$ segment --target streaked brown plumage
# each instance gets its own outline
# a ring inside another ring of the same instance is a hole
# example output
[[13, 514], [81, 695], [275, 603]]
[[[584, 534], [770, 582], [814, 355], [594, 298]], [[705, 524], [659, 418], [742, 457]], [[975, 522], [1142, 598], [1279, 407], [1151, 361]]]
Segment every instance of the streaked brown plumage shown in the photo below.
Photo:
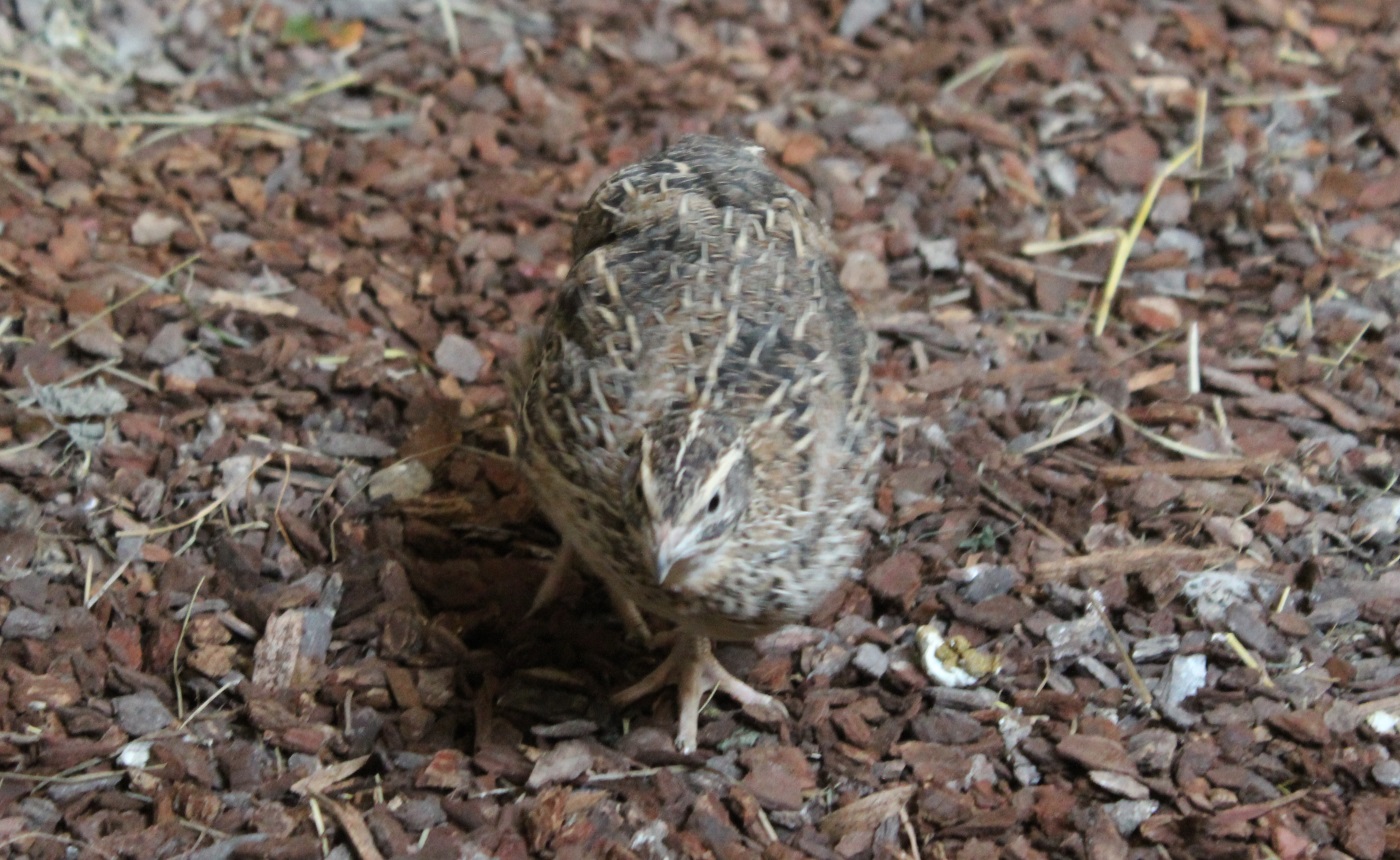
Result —
[[[708, 639], [748, 639], [802, 618], [850, 572], [864, 545], [856, 520], [869, 504], [875, 449], [868, 392], [872, 339], [859, 322], [830, 265], [832, 242], [810, 203], [765, 167], [757, 147], [709, 137], [691, 137], [610, 177], [585, 206], [574, 231], [573, 266], [539, 337], [531, 344], [514, 379], [519, 461], [539, 503], [564, 538], [561, 567], [575, 554], [619, 599], [677, 624], [677, 648], [656, 673], [618, 696], [630, 702], [674, 679], [681, 687], [680, 747], [694, 748], [699, 697], [714, 684], [743, 703], [777, 704], [723, 671], [710, 654]], [[558, 567], [541, 591], [548, 593], [562, 571]]]

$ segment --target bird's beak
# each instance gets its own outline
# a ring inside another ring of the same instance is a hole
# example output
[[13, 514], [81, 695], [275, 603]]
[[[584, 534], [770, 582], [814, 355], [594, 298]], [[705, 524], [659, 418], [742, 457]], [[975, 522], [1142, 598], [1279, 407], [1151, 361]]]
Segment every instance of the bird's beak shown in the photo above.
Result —
[[671, 523], [660, 523], [655, 526], [653, 534], [655, 551], [655, 573], [658, 584], [670, 591], [678, 591], [690, 567], [687, 556], [689, 547], [685, 546], [685, 531], [674, 529]]

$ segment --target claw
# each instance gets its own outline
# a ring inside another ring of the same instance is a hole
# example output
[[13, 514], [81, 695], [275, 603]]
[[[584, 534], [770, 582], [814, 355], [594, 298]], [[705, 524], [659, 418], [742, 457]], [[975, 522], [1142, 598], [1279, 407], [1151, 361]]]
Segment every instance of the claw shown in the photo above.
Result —
[[544, 579], [538, 589], [526, 617], [531, 617], [554, 600], [558, 595], [568, 571], [573, 566], [575, 555], [572, 545], [565, 542], [559, 549]]
[[689, 753], [695, 751], [698, 735], [698, 715], [702, 697], [712, 689], [719, 689], [741, 704], [762, 707], [786, 716], [787, 712], [780, 702], [740, 680], [721, 665], [713, 655], [710, 639], [680, 632], [671, 652], [661, 664], [644, 678], [614, 695], [613, 702], [620, 706], [626, 706], [672, 683], [679, 687], [680, 713], [676, 745], [682, 752]]

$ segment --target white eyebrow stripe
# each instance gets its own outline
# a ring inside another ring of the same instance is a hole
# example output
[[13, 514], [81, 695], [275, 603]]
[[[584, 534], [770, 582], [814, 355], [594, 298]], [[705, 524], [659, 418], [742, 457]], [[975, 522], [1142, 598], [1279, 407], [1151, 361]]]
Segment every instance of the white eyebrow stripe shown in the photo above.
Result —
[[743, 458], [744, 450], [741, 445], [737, 444], [731, 446], [717, 458], [714, 467], [706, 478], [697, 488], [686, 505], [678, 514], [676, 523], [690, 523], [701, 509], [707, 506], [712, 495], [727, 479], [734, 466]]

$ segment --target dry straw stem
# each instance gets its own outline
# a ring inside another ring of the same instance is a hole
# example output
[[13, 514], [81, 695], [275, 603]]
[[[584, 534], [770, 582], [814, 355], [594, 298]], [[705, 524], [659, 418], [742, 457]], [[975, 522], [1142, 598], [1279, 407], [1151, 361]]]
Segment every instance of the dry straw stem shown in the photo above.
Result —
[[442, 19], [449, 48], [451, 54], [454, 58], [460, 53], [460, 38], [455, 17], [450, 0], [438, 0], [437, 4]]
[[221, 125], [246, 126], [303, 138], [312, 136], [309, 129], [272, 119], [270, 115], [286, 111], [314, 98], [358, 84], [363, 78], [358, 72], [350, 72], [337, 78], [310, 86], [279, 98], [261, 101], [238, 107], [215, 111], [193, 111], [185, 113], [167, 113], [145, 112], [101, 114], [93, 116], [62, 114], [33, 118], [46, 123], [112, 126], [148, 126], [166, 128], [165, 132], [149, 136], [141, 145], [147, 145], [168, 135], [190, 128], [203, 128]]
[[1064, 431], [1057, 433], [1030, 446], [1020, 452], [1024, 456], [1063, 444], [1087, 433], [1093, 430], [1113, 417], [1113, 411], [1106, 411], [1081, 424]]
[[192, 616], [194, 607], [199, 593], [206, 580], [206, 576], [201, 576], [194, 589], [187, 604], [179, 635], [173, 649], [172, 662], [172, 677], [176, 698], [177, 709], [176, 713], [177, 717], [183, 719], [185, 714], [182, 685], [180, 675], [180, 662], [181, 650]]
[[1244, 107], [1271, 104], [1276, 102], [1322, 100], [1334, 97], [1342, 93], [1342, 88], [1335, 86], [1320, 87], [1309, 85], [1300, 89], [1278, 93], [1255, 93], [1224, 97], [1220, 100], [1223, 107]]
[[1134, 219], [1128, 230], [1120, 236], [1096, 314], [1093, 330], [1094, 337], [1101, 336], [1105, 328], [1111, 307], [1132, 249], [1145, 224], [1166, 179], [1196, 156], [1198, 145], [1194, 142], [1176, 156], [1156, 174], [1147, 189]]
[[1089, 590], [1089, 598], [1092, 606], [1108, 633], [1123, 662], [1125, 670], [1134, 689], [1142, 701], [1144, 707], [1156, 715], [1154, 698], [1151, 690], [1136, 667], [1130, 652], [1116, 630], [1097, 590]]
[[1198, 91], [1195, 129], [1192, 143], [1158, 171], [1147, 188], [1131, 225], [1126, 231], [1120, 228], [1103, 228], [1086, 232], [1068, 239], [1058, 240], [1044, 240], [1025, 243], [1020, 250], [1023, 255], [1032, 256], [1057, 252], [1084, 245], [1117, 242], [1115, 252], [1095, 316], [1093, 333], [1096, 337], [1103, 334], [1110, 310], [1133, 246], [1145, 225], [1166, 180], [1189, 161], [1193, 162], [1199, 173], [1203, 162], [1204, 130], [1208, 97], [1206, 91]]
[[1193, 320], [1188, 330], [1188, 372], [1187, 376], [1188, 388], [1188, 394], [1199, 394], [1201, 389], [1200, 352], [1200, 339], [1198, 322]]
[[1238, 460], [1237, 455], [1204, 450], [1169, 438], [1148, 429], [1131, 418], [1125, 413], [1100, 398], [1099, 399], [1120, 422], [1136, 431], [1147, 439], [1169, 450], [1186, 457], [1201, 460]]
[[184, 260], [158, 277], [151, 279], [130, 294], [109, 305], [99, 312], [88, 318], [67, 333], [50, 344], [50, 349], [56, 349], [81, 332], [98, 321], [104, 319], [121, 307], [144, 294], [160, 283], [167, 280], [200, 259], [200, 255], [194, 254]]
[[1253, 654], [1238, 638], [1234, 632], [1228, 632], [1223, 637], [1225, 642], [1239, 658], [1245, 666], [1259, 673], [1261, 683], [1266, 687], [1274, 687], [1275, 685], [1262, 664]]

